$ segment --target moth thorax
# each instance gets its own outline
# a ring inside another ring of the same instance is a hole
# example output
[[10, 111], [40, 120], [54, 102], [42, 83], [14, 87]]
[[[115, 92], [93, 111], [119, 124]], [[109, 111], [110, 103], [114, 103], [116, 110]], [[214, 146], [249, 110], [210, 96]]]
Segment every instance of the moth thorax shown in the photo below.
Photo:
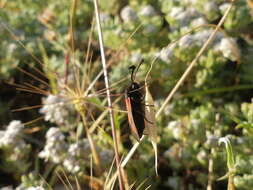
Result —
[[137, 90], [141, 87], [140, 86], [138, 83], [134, 82], [133, 82], [130, 87], [131, 90]]

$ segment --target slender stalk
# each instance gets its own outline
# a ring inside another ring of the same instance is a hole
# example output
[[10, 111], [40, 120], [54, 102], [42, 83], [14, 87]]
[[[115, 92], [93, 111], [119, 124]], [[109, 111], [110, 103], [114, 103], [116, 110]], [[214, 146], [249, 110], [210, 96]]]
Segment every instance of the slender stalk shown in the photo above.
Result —
[[119, 174], [118, 177], [119, 184], [120, 190], [124, 190], [124, 187], [122, 177], [122, 171], [120, 167], [120, 158], [118, 148], [118, 142], [116, 136], [116, 131], [115, 127], [114, 116], [112, 108], [111, 94], [109, 89], [110, 89], [109, 81], [108, 79], [107, 66], [105, 57], [103, 39], [101, 25], [98, 7], [98, 3], [97, 0], [93, 0], [95, 9], [96, 20], [97, 24], [97, 28], [98, 32], [100, 49], [102, 64], [103, 68], [105, 85], [107, 90], [106, 90], [108, 105], [109, 109], [110, 121], [112, 129], [112, 134], [114, 143], [114, 147], [116, 162], [117, 170]]
[[96, 165], [95, 172], [100, 175], [102, 172], [100, 157], [96, 149], [96, 147], [91, 135], [87, 126], [87, 123], [84, 112], [82, 112], [84, 111], [80, 112], [82, 120], [86, 134], [89, 142], [92, 155], [94, 159], [95, 167]]
[[211, 152], [208, 163], [208, 179], [207, 190], [212, 190], [213, 188], [212, 189], [213, 183], [213, 174], [214, 176], [213, 166], [214, 164], [213, 155], [215, 152], [214, 147], [213, 149], [212, 147]]

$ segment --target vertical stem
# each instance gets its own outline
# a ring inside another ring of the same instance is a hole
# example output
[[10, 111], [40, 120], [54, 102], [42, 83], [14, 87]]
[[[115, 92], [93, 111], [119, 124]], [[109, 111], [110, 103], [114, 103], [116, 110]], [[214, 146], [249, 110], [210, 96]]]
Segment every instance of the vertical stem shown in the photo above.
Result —
[[96, 147], [91, 135], [87, 126], [87, 122], [85, 117], [84, 112], [79, 113], [81, 114], [82, 120], [87, 137], [89, 142], [92, 155], [94, 159], [94, 162], [96, 166], [95, 170], [96, 168], [96, 173], [100, 175], [102, 172], [100, 157], [96, 149]]
[[234, 183], [234, 176], [232, 175], [233, 176], [229, 176], [228, 181], [228, 188], [226, 189], [231, 190], [236, 190]]
[[112, 104], [110, 90], [108, 89], [110, 89], [107, 70], [106, 62], [104, 50], [103, 39], [99, 13], [97, 0], [93, 0], [95, 8], [95, 13], [96, 17], [97, 27], [99, 39], [100, 50], [102, 63], [104, 75], [104, 79], [106, 87], [107, 98], [109, 110], [110, 120], [111, 125], [112, 129], [112, 133], [114, 144], [114, 148], [116, 160], [116, 164], [118, 173], [119, 173], [118, 178], [120, 189], [120, 190], [124, 190], [124, 187], [122, 177], [122, 171], [120, 167], [120, 158], [118, 148], [118, 142], [116, 136], [116, 131], [115, 127], [114, 116], [112, 108]]
[[212, 190], [213, 178], [213, 165], [214, 161], [213, 160], [213, 156], [212, 156], [214, 153], [215, 151], [213, 147], [211, 150], [210, 158], [209, 156], [208, 171], [208, 181], [207, 190]]

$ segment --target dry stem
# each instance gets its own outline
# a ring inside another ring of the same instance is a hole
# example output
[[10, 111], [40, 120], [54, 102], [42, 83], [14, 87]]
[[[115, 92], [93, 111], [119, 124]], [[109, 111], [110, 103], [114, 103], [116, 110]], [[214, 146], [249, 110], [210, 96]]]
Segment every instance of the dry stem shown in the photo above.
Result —
[[104, 50], [103, 39], [101, 26], [100, 21], [98, 6], [98, 4], [97, 0], [93, 0], [94, 4], [96, 17], [97, 27], [98, 32], [100, 49], [102, 64], [103, 68], [105, 85], [107, 90], [106, 89], [108, 103], [110, 119], [112, 129], [112, 133], [114, 144], [114, 148], [116, 160], [117, 172], [119, 173], [118, 178], [119, 182], [120, 190], [124, 190], [124, 187], [122, 177], [122, 171], [120, 167], [120, 158], [118, 148], [118, 142], [116, 136], [116, 131], [115, 127], [114, 116], [112, 108], [112, 104], [110, 90], [109, 82], [108, 78], [107, 67]]

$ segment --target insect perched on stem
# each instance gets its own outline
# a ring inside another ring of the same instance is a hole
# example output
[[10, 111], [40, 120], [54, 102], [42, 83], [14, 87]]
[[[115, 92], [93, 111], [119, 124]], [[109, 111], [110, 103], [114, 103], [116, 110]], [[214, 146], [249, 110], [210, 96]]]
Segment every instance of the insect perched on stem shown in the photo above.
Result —
[[142, 137], [145, 126], [145, 113], [143, 108], [143, 104], [144, 96], [141, 90], [140, 86], [135, 80], [136, 73], [143, 62], [143, 61], [138, 65], [137, 70], [135, 66], [130, 66], [129, 69], [132, 70], [131, 75], [131, 83], [127, 89], [126, 90], [125, 95], [125, 99], [128, 116], [128, 119], [131, 131], [136, 140], [140, 141], [141, 136]]

